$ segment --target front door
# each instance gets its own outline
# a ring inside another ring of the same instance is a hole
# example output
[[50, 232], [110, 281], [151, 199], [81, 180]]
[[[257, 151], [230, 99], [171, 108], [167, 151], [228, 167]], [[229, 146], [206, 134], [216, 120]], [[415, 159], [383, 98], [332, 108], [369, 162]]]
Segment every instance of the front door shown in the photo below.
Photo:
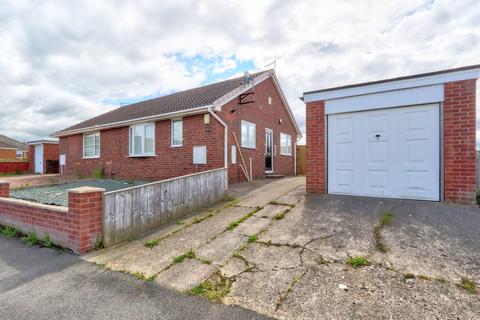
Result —
[[270, 129], [266, 129], [265, 132], [265, 170], [268, 174], [269, 173], [273, 172], [273, 131]]
[[35, 173], [43, 173], [43, 147], [40, 143], [39, 145], [35, 145], [34, 149], [35, 153], [34, 155], [35, 169]]

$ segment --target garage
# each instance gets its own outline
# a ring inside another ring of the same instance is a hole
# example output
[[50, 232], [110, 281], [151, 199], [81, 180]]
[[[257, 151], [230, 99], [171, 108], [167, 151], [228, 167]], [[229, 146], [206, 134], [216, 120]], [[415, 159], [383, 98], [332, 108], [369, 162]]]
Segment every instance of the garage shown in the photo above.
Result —
[[307, 192], [361, 196], [450, 202], [471, 204], [475, 203], [477, 188], [476, 171], [476, 81], [480, 75], [480, 65], [470, 66], [376, 81], [304, 92], [302, 99], [306, 104], [307, 145], [306, 158]]
[[429, 105], [415, 106], [331, 115], [328, 116], [328, 193], [395, 198], [430, 200], [438, 201], [440, 184], [439, 165], [439, 104], [430, 104]]

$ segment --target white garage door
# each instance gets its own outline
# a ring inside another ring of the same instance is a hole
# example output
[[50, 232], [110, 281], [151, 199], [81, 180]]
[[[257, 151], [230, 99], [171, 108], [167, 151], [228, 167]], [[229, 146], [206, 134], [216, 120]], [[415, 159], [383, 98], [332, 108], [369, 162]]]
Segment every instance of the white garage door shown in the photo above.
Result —
[[439, 104], [426, 105], [328, 115], [328, 193], [397, 198], [431, 200], [439, 201], [439, 188], [440, 184], [439, 167], [440, 161], [439, 138]]

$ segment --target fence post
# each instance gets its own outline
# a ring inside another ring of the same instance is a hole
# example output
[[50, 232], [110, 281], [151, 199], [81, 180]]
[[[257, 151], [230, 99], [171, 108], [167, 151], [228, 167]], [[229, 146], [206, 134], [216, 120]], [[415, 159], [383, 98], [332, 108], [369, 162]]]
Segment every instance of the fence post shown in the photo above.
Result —
[[105, 189], [101, 188], [87, 187], [82, 187], [68, 190], [68, 214], [71, 225], [71, 234], [69, 237], [70, 247], [77, 253], [83, 253], [95, 248], [101, 242], [102, 232], [103, 210], [103, 200]]
[[9, 183], [8, 181], [4, 181], [0, 180], [0, 197], [3, 197], [8, 198], [9, 196]]

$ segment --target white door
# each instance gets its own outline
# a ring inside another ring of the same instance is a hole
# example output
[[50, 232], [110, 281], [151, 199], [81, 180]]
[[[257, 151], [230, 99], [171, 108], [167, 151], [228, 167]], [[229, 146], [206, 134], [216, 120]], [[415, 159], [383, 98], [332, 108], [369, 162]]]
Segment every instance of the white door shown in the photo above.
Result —
[[439, 201], [440, 189], [439, 104], [426, 105], [328, 115], [328, 193], [397, 198], [430, 200]]
[[43, 173], [43, 146], [41, 145], [35, 145], [35, 153], [34, 157], [35, 167], [35, 173]]

